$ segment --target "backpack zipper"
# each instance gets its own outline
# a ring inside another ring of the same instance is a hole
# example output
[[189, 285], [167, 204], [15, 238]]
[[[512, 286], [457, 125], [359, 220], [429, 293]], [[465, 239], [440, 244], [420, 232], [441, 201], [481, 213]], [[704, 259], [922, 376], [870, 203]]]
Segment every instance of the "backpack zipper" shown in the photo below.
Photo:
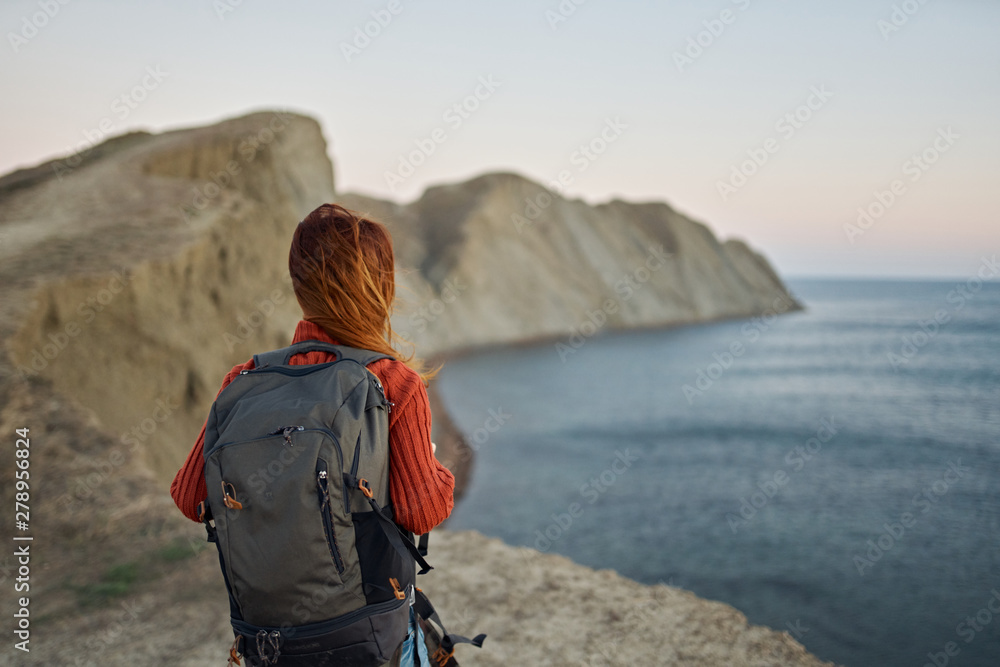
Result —
[[257, 368], [241, 370], [239, 375], [246, 375], [252, 373], [276, 372], [280, 374], [291, 376], [298, 376], [305, 375], [322, 370], [336, 363], [340, 363], [345, 360], [336, 360], [338, 361], [327, 362], [319, 364], [309, 364], [282, 366], [264, 366]]
[[[294, 637], [303, 638], [320, 636], [345, 627], [363, 618], [394, 609], [408, 603], [406, 601], [393, 598], [383, 602], [366, 605], [336, 618], [303, 626], [298, 626], [293, 629]], [[243, 621], [232, 619], [230, 624], [239, 632], [253, 635], [258, 628], [270, 631], [276, 628], [269, 626], [254, 626]], [[412, 584], [407, 586], [408, 599], [412, 594]], [[288, 633], [288, 627], [279, 629]]]
[[282, 434], [280, 430], [278, 432], [249, 439], [240, 441], [229, 441], [214, 445], [204, 456], [206, 460], [210, 457], [217, 451], [228, 446], [253, 443], [275, 437]]
[[[361, 434], [359, 433], [357, 444], [356, 442], [350, 473], [352, 479], [356, 477], [359, 469], [360, 455], [360, 448]], [[351, 509], [350, 494], [345, 487], [345, 509], [348, 516], [351, 515]]]
[[391, 409], [395, 406], [394, 402], [388, 400], [385, 393], [384, 388], [377, 376], [369, 372], [373, 380], [375, 385], [383, 399], [382, 405], [387, 408], [387, 414], [391, 414]]
[[339, 442], [331, 430], [322, 428], [313, 428], [307, 429], [303, 426], [295, 426], [291, 427], [284, 427], [275, 431], [270, 434], [246, 440], [229, 441], [213, 446], [204, 456], [206, 461], [219, 450], [228, 447], [236, 445], [245, 445], [279, 436], [283, 436], [288, 444], [294, 444], [289, 442], [291, 433], [302, 431], [319, 432], [327, 435], [334, 442], [334, 449], [338, 457], [338, 461], [342, 462], [343, 456]]
[[297, 425], [295, 426], [288, 426], [279, 428], [267, 435], [271, 436], [282, 435], [286, 443], [290, 446], [292, 446], [291, 433], [305, 430], [305, 426]]
[[338, 573], [343, 574], [345, 567], [337, 545], [332, 519], [328, 486], [328, 477], [327, 464], [322, 458], [317, 461], [317, 482], [321, 515], [329, 549]]

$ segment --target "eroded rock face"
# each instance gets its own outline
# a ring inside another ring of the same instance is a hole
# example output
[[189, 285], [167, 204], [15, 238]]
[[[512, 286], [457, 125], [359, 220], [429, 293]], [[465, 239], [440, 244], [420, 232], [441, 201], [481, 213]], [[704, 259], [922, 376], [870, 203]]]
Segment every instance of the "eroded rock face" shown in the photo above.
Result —
[[19, 172], [0, 179], [0, 279], [5, 287], [0, 309], [6, 352], [0, 370], [8, 377], [40, 376], [50, 381], [56, 391], [76, 400], [129, 447], [138, 439], [146, 462], [161, 480], [169, 480], [191, 445], [227, 370], [259, 349], [287, 344], [299, 314], [287, 276], [287, 246], [296, 222], [318, 203], [333, 198], [333, 172], [318, 123], [302, 116], [261, 113], [202, 128], [152, 135], [138, 135], [79, 160], [65, 160], [31, 169], [32, 179]]
[[413, 268], [400, 276], [401, 295], [393, 326], [426, 355], [503, 342], [568, 335], [582, 329], [586, 337], [602, 330], [686, 323], [791, 310], [799, 307], [765, 259], [737, 240], [720, 243], [706, 226], [684, 217], [663, 203], [633, 204], [618, 200], [593, 207], [579, 200], [567, 200], [518, 175], [497, 173], [485, 175], [460, 184], [430, 188], [418, 201], [402, 206], [353, 194], [340, 195], [340, 203], [386, 221], [393, 232], [400, 265]]

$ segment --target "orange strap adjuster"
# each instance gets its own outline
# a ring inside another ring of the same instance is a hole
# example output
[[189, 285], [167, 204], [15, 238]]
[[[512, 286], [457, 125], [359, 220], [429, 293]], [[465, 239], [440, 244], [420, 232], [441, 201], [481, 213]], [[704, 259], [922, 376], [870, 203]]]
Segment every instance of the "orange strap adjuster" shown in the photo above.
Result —
[[406, 596], [405, 592], [401, 590], [399, 582], [396, 578], [390, 578], [389, 581], [393, 589], [396, 599], [403, 600]]
[[454, 654], [454, 647], [450, 652], [446, 652], [442, 647], [438, 647], [432, 657], [441, 667], [444, 667], [452, 657]]
[[235, 640], [229, 652], [229, 659], [227, 663], [227, 667], [231, 667], [234, 664], [238, 666], [242, 664], [241, 663], [238, 647], [243, 636], [238, 636]]
[[[222, 488], [224, 496], [223, 502], [226, 507], [230, 509], [243, 509], [243, 505], [235, 499], [236, 493], [235, 488], [233, 484], [222, 481]], [[231, 496], [229, 492], [230, 488], [232, 491]]]

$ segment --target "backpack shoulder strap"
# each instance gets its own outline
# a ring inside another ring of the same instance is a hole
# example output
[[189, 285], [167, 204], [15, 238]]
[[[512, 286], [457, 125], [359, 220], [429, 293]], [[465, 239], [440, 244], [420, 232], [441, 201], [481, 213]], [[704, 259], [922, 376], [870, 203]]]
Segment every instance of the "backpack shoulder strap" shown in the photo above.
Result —
[[253, 355], [254, 367], [259, 368], [266, 366], [288, 365], [290, 358], [296, 354], [314, 351], [325, 351], [336, 355], [337, 360], [348, 359], [353, 360], [364, 366], [379, 359], [391, 357], [387, 354], [327, 343], [319, 340], [309, 340], [296, 343], [284, 348]]

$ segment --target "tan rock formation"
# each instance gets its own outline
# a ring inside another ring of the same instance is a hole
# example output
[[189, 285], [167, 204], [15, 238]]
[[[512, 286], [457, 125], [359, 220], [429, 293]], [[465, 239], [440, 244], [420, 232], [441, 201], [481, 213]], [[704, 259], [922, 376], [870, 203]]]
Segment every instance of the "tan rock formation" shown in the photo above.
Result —
[[596, 207], [551, 193], [538, 184], [514, 174], [493, 173], [459, 184], [431, 188], [419, 199], [406, 207], [349, 193], [337, 199], [349, 208], [365, 211], [388, 222], [394, 234], [401, 265], [415, 269], [401, 275], [402, 298], [394, 324], [424, 355], [518, 340], [564, 336], [588, 320], [606, 321], [599, 330], [677, 324], [759, 314], [777, 308], [781, 312], [798, 307], [766, 260], [738, 240], [720, 244], [708, 228], [681, 215], [662, 203], [634, 204], [617, 200]]

